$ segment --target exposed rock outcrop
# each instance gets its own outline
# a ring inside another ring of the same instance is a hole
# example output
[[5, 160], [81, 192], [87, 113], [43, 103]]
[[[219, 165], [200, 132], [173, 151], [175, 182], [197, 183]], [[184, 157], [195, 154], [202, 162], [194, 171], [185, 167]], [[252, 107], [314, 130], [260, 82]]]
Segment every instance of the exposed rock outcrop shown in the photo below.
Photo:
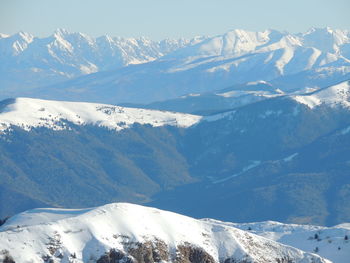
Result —
[[174, 261], [176, 263], [214, 263], [216, 262], [213, 257], [209, 254], [203, 249], [199, 247], [192, 246], [191, 244], [187, 243], [184, 244], [177, 247], [177, 256]]

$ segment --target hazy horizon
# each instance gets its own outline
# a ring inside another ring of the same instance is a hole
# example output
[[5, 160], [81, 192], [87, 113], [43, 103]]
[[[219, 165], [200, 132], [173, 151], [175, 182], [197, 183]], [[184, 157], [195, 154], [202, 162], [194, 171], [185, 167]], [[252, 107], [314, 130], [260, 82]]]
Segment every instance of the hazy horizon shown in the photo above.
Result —
[[21, 31], [28, 32], [39, 37], [45, 37], [52, 34], [57, 28], [63, 28], [71, 32], [82, 32], [95, 37], [106, 35], [126, 37], [137, 37], [144, 36], [151, 39], [158, 40], [168, 38], [192, 37], [198, 35], [217, 35], [235, 29], [241, 29], [249, 31], [263, 31], [267, 29], [273, 29], [293, 33], [304, 32], [313, 27], [320, 28], [329, 27], [339, 29], [350, 29], [350, 20], [346, 18], [350, 9], [350, 4], [347, 0], [322, 1], [310, 0], [306, 2], [300, 0], [294, 1], [284, 1], [272, 0], [263, 2], [258, 0], [241, 1], [223, 0], [218, 1], [208, 0], [175, 1], [167, 0], [152, 0], [148, 1], [132, 0], [126, 2], [109, 0], [100, 1], [86, 0], [77, 0], [73, 1], [63, 0], [36, 0], [32, 1], [18, 0], [5, 0], [0, 2], [0, 32], [11, 35]]

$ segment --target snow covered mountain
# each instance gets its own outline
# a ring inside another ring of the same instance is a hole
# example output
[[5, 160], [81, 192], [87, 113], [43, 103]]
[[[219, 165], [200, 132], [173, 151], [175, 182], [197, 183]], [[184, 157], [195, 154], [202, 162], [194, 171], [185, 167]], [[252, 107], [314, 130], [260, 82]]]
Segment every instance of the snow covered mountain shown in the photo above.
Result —
[[201, 118], [200, 116], [178, 113], [132, 108], [121, 107], [112, 105], [76, 102], [69, 102], [53, 101], [25, 98], [18, 98], [16, 99], [9, 99], [0, 103], [0, 132], [8, 130], [13, 125], [23, 128], [25, 130], [30, 130], [36, 127], [43, 127], [55, 130], [69, 129], [66, 123], [72, 123], [78, 125], [94, 125], [111, 129], [120, 130], [131, 126], [136, 123], [143, 125], [147, 124], [156, 127], [167, 125], [171, 125], [181, 127], [188, 127], [198, 122]]
[[93, 74], [56, 85], [37, 90], [30, 95], [45, 98], [71, 100], [98, 101], [110, 103], [147, 103], [169, 99], [192, 93], [200, 93], [227, 88], [233, 85], [264, 80], [284, 91], [303, 89], [307, 87], [312, 88], [322, 88], [350, 77], [350, 59], [349, 54], [350, 36], [347, 30], [313, 29], [303, 34], [292, 34], [270, 30], [259, 32], [250, 32], [242, 30], [234, 30], [222, 35], [202, 39], [197, 44], [189, 45], [177, 49], [151, 62], [124, 67], [113, 71]]
[[137, 39], [131, 38], [112, 37], [107, 35], [96, 38], [94, 38], [82, 33], [72, 33], [62, 29], [57, 29], [51, 36], [44, 38], [35, 37], [29, 33], [21, 32], [10, 36], [2, 34], [0, 38], [0, 59], [1, 61], [0, 70], [2, 93], [14, 94], [17, 88], [20, 90], [52, 84], [79, 76], [95, 72], [114, 69], [128, 65], [149, 62], [177, 49], [185, 46], [194, 44], [201, 40], [200, 37], [189, 40], [186, 39], [154, 41], [142, 37]]
[[[31, 262], [140, 262], [149, 263], [160, 262], [195, 263], [234, 262], [270, 263], [274, 262], [317, 263], [330, 263], [330, 261], [313, 254], [255, 235], [220, 222], [194, 219], [170, 212], [124, 203], [116, 203], [94, 208], [77, 210], [53, 209], [35, 209], [24, 212], [9, 219], [0, 229], [0, 245], [2, 249], [0, 256], [4, 262]], [[337, 263], [345, 263], [345, 261], [333, 261]]]
[[350, 108], [350, 81], [345, 81], [335, 85], [322, 89], [315, 91], [311, 93], [297, 96], [292, 96], [293, 99], [307, 106], [312, 109], [313, 108], [322, 105], [328, 105], [332, 107], [341, 107]]

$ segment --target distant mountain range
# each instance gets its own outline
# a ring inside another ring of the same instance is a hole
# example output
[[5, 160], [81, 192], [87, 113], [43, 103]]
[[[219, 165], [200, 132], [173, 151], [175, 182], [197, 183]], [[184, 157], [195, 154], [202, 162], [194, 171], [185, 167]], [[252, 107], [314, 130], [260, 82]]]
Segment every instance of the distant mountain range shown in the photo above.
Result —
[[346, 263], [350, 255], [350, 244], [346, 238], [350, 231], [349, 224], [328, 228], [313, 226], [285, 225], [275, 222], [266, 222], [250, 224], [240, 224], [226, 223], [210, 219], [198, 220], [181, 215], [148, 207], [144, 207], [125, 203], [114, 203], [99, 207], [73, 210], [52, 208], [28, 210], [9, 219], [0, 229], [0, 260], [7, 263], [32, 261], [37, 262], [72, 262], [77, 263], [86, 262], [109, 263], [151, 263], [162, 262], [185, 263], [243, 263], [247, 262], [258, 263], [333, 263]]
[[[0, 208], [0, 216], [10, 215], [31, 208], [41, 206], [58, 206], [73, 207], [92, 206], [115, 201], [129, 201], [143, 203], [197, 217], [211, 217], [227, 221], [242, 222], [273, 220], [285, 222], [333, 225], [347, 221], [350, 217], [349, 172], [350, 112], [350, 83], [346, 81], [336, 85], [303, 94], [282, 95], [277, 91], [269, 98], [240, 105], [234, 109], [205, 116], [141, 109], [135, 109], [103, 104], [62, 102], [23, 98], [2, 101], [0, 105]], [[266, 82], [257, 84], [270, 87]], [[228, 90], [227, 98], [233, 94]]]
[[0, 73], [1, 77], [0, 82], [2, 98], [41, 86], [45, 86], [95, 72], [116, 69], [132, 64], [138, 64], [152, 61], [168, 53], [185, 46], [194, 44], [201, 40], [200, 37], [189, 40], [186, 39], [154, 41], [146, 38], [131, 38], [111, 37], [107, 35], [98, 38], [94, 38], [82, 33], [72, 33], [62, 29], [57, 29], [51, 36], [44, 38], [38, 38], [26, 32], [20, 32], [11, 36], [0, 34]]
[[222, 89], [235, 85], [259, 81], [267, 81], [284, 92], [304, 88], [321, 88], [350, 78], [350, 31], [325, 28], [323, 29], [312, 29], [305, 33], [293, 34], [271, 30], [260, 32], [252, 32], [241, 30], [234, 30], [222, 35], [211, 37], [198, 37], [188, 40], [165, 40], [157, 42], [146, 39], [128, 39], [107, 37], [93, 38], [80, 33], [70, 33], [64, 30], [57, 30], [52, 36], [45, 38], [36, 38], [26, 33], [21, 33], [11, 36], [1, 36], [0, 41], [0, 76], [1, 98], [24, 96], [61, 100], [101, 102], [99, 103], [148, 103], [176, 98], [185, 94], [200, 93]]

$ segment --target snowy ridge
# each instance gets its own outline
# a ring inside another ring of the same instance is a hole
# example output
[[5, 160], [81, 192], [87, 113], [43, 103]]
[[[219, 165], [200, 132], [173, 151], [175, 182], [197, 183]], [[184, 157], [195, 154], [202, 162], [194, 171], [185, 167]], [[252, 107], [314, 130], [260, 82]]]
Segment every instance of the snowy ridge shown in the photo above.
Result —
[[[350, 224], [346, 223], [332, 227], [326, 227], [310, 225], [287, 224], [271, 221], [265, 221], [267, 222], [247, 223], [225, 223], [221, 222], [222, 224], [239, 228], [275, 241], [307, 251], [315, 253], [334, 262], [341, 263], [345, 263], [349, 261], [350, 255]], [[213, 222], [209, 218], [208, 221]]]
[[212, 92], [194, 93], [187, 94], [174, 99], [156, 102], [145, 105], [141, 107], [174, 111], [193, 113], [199, 112], [204, 115], [212, 114], [225, 111], [230, 110], [260, 101], [273, 98], [288, 95], [271, 84], [265, 81], [260, 80], [255, 82], [249, 82], [245, 84], [234, 85], [227, 88]]
[[320, 90], [312, 93], [298, 96], [292, 96], [292, 98], [298, 102], [306, 105], [311, 109], [322, 104], [327, 104], [325, 105], [334, 106], [339, 105], [350, 108], [350, 81], [346, 81], [339, 84], [326, 88]]
[[68, 129], [67, 122], [71, 122], [77, 125], [96, 125], [112, 129], [119, 130], [127, 128], [136, 123], [143, 124], [148, 124], [155, 127], [167, 125], [182, 127], [188, 127], [198, 122], [201, 118], [200, 116], [187, 114], [161, 111], [122, 107], [104, 104], [73, 102], [54, 101], [26, 98], [18, 98], [12, 101], [10, 99], [2, 109], [0, 104], [0, 131], [4, 131], [8, 129], [13, 125], [18, 126], [26, 130], [30, 130], [35, 127], [44, 127], [56, 130]]
[[[323, 105], [331, 107], [339, 106], [350, 109], [350, 81], [345, 81], [338, 84], [325, 88], [308, 93], [299, 95], [278, 92], [273, 93], [274, 90], [270, 91], [261, 90], [261, 91], [234, 90], [218, 94], [215, 95], [223, 96], [228, 99], [237, 99], [236, 105], [232, 102], [232, 107], [237, 106], [241, 107], [265, 99], [283, 97], [290, 98], [298, 103], [306, 105], [308, 108], [313, 109], [318, 106]], [[214, 121], [225, 118], [229, 120], [236, 111], [234, 110], [230, 110], [225, 112], [209, 116], [203, 117], [202, 121]], [[278, 116], [278, 115], [282, 114], [282, 110], [276, 111], [267, 110], [266, 112], [259, 114], [259, 118], [265, 118], [273, 114]], [[344, 129], [343, 134], [347, 134], [347, 129]], [[294, 115], [298, 114], [297, 110], [295, 110]]]
[[[42, 262], [43, 258], [50, 259], [54, 262], [95, 262], [110, 249], [114, 249], [129, 256], [131, 260], [136, 256], [137, 247], [143, 244], [162, 244], [163, 262], [173, 262], [172, 256], [177, 257], [182, 249], [191, 248], [201, 249], [201, 255], [206, 254], [210, 261], [204, 262], [223, 262], [227, 259], [234, 260], [228, 262], [254, 262], [258, 263], [283, 262], [278, 260], [291, 260], [296, 263], [329, 263], [330, 261], [317, 256], [238, 229], [218, 222], [197, 220], [177, 214], [156, 209], [123, 203], [116, 203], [90, 209], [80, 210], [48, 209], [36, 209], [27, 211], [11, 218], [0, 229], [0, 247], [17, 262]], [[177, 258], [176, 262], [189, 262]], [[201, 261], [192, 261], [198, 263]]]

